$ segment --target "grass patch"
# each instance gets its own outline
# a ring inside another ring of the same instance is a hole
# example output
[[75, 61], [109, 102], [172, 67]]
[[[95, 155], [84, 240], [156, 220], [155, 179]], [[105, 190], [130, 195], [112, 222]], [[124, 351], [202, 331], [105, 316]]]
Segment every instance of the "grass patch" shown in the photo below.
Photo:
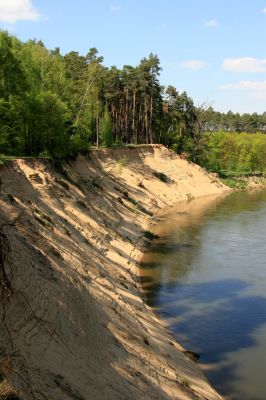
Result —
[[237, 171], [220, 170], [219, 172], [219, 176], [222, 178], [226, 179], [227, 178], [237, 178], [254, 177], [262, 177], [264, 174], [264, 172], [258, 171], [241, 171], [235, 170]]
[[119, 175], [122, 171], [122, 169], [128, 165], [128, 159], [126, 155], [124, 155], [118, 159], [117, 162], [118, 169]]
[[53, 226], [53, 222], [51, 218], [38, 208], [34, 208], [33, 213], [34, 216], [36, 220], [42, 224], [44, 226], [49, 227]]
[[156, 178], [165, 183], [171, 183], [171, 179], [165, 174], [161, 172], [154, 171], [153, 174]]
[[227, 186], [233, 189], [241, 190], [245, 190], [246, 189], [248, 184], [247, 181], [239, 179], [227, 178], [221, 178], [222, 182]]
[[147, 215], [152, 216], [153, 216], [153, 213], [148, 210], [143, 206], [142, 205], [142, 204], [131, 197], [127, 195], [128, 196], [124, 196], [124, 198], [130, 202], [138, 211], [142, 212]]

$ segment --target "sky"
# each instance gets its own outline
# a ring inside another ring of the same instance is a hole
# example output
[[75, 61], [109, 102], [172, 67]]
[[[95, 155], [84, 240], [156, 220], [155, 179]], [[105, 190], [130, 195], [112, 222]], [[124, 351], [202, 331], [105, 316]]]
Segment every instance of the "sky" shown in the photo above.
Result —
[[85, 55], [91, 47], [96, 47], [104, 59], [104, 65], [109, 66], [115, 65], [119, 68], [126, 64], [134, 66], [151, 53], [158, 54], [162, 68], [160, 79], [162, 85], [173, 85], [180, 91], [186, 91], [196, 105], [212, 106], [216, 110], [224, 112], [230, 111], [242, 113], [262, 113], [266, 111], [266, 0], [73, 0], [0, 0], [0, 29], [5, 29], [23, 41], [34, 39], [42, 40], [49, 50], [59, 46], [63, 55], [73, 50]]

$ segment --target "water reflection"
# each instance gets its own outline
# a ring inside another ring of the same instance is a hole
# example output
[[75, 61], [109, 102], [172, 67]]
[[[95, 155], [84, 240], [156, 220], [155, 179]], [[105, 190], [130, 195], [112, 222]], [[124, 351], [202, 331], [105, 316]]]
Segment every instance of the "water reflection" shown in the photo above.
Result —
[[164, 219], [153, 230], [161, 237], [154, 241], [143, 258], [140, 274], [147, 303], [156, 308], [168, 322], [177, 339], [188, 349], [200, 353], [200, 359], [209, 378], [228, 399], [241, 400], [265, 400], [266, 396], [265, 372], [266, 368], [266, 256], [265, 236], [266, 216], [266, 191], [250, 193], [237, 193], [221, 198], [204, 198], [185, 204], [179, 204], [177, 209], [160, 218]]

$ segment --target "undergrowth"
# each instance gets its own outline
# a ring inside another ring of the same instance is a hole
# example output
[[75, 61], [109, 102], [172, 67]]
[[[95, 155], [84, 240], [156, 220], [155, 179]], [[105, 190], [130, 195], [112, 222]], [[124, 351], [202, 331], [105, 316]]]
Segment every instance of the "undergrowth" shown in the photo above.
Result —
[[241, 190], [245, 190], [246, 189], [248, 184], [247, 181], [239, 179], [229, 178], [221, 178], [221, 181], [227, 186], [233, 189]]

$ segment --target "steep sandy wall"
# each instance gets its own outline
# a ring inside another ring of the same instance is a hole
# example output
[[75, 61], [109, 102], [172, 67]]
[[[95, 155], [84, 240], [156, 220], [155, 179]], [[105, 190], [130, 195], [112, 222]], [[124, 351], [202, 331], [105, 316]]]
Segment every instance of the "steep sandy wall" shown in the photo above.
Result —
[[[72, 161], [52, 164], [49, 160], [15, 160], [0, 168], [0, 274], [1, 278], [0, 363], [0, 388], [6, 375], [16, 389], [20, 399], [77, 399], [121, 400], [130, 399], [217, 399], [221, 398], [209, 385], [196, 364], [190, 360], [143, 302], [140, 296], [137, 275], [137, 263], [146, 240], [143, 235], [149, 221], [158, 210], [181, 200], [225, 191], [224, 186], [209, 176], [199, 167], [181, 159], [172, 152], [161, 146], [144, 146], [136, 148], [93, 151]], [[1, 364], [5, 361], [8, 366], [1, 375]]]

